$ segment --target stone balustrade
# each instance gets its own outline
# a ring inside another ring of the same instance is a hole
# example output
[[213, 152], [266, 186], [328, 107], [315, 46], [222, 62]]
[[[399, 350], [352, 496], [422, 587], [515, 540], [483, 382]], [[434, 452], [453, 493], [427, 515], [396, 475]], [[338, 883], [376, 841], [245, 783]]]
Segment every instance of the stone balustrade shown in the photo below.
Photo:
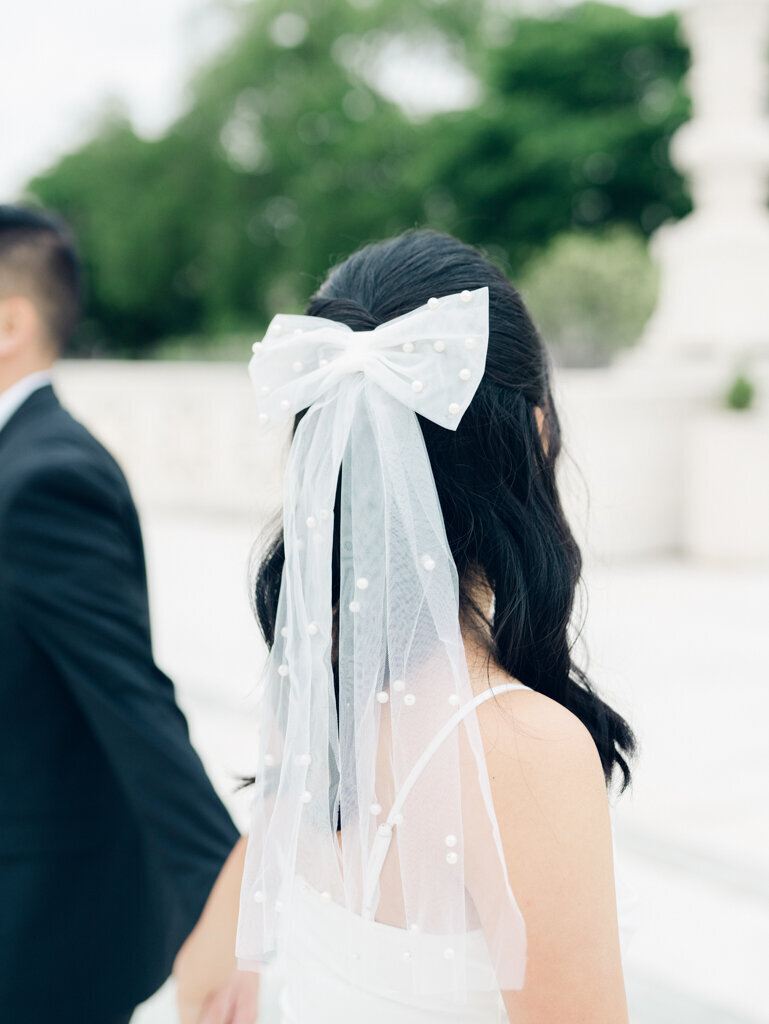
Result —
[[[288, 448], [288, 434], [262, 436], [257, 431], [255, 406], [245, 365], [212, 363], [84, 362], [70, 360], [57, 369], [58, 390], [68, 407], [110, 448], [126, 471], [141, 509], [234, 515], [260, 522], [280, 508], [281, 468]], [[714, 381], [686, 371], [661, 377], [634, 367], [562, 372], [556, 376], [556, 395], [564, 433], [565, 453], [561, 463], [561, 484], [568, 515], [588, 555], [602, 560], [691, 551], [689, 533], [695, 536], [694, 553], [708, 558], [709, 550], [686, 492], [691, 463], [697, 471], [697, 502], [703, 502], [702, 451], [692, 454], [692, 429], [713, 401]], [[730, 501], [715, 485], [712, 503]]]

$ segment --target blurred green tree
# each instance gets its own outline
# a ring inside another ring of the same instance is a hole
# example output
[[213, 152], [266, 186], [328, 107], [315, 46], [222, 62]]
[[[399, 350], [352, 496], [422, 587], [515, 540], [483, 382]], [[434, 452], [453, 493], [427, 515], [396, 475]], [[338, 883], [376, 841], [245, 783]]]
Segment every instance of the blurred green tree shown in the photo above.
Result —
[[[279, 309], [297, 308], [332, 263], [363, 242], [421, 224], [450, 230], [481, 245], [517, 271], [553, 237], [574, 226], [591, 229], [619, 219], [649, 232], [661, 219], [687, 210], [682, 184], [667, 162], [666, 139], [687, 113], [680, 81], [687, 60], [672, 17], [648, 19], [599, 3], [587, 3], [550, 18], [501, 18], [494, 4], [473, 0], [261, 0], [238, 8], [232, 40], [192, 80], [187, 110], [159, 141], [139, 139], [125, 118], [111, 117], [85, 146], [30, 182], [29, 194], [70, 220], [80, 239], [89, 281], [88, 317], [79, 342], [81, 352], [148, 353], [163, 337], [251, 331]], [[426, 114], [443, 101], [438, 87], [409, 115], [393, 100], [408, 63], [437, 61], [465, 67], [473, 106], [450, 114]]]
[[667, 153], [670, 136], [691, 113], [682, 80], [688, 65], [688, 49], [678, 40], [676, 15], [648, 18], [619, 7], [589, 1], [547, 18], [522, 17], [506, 24], [493, 22], [475, 40], [468, 62], [485, 85], [485, 95], [477, 108], [432, 118], [423, 147], [410, 168], [410, 186], [424, 196], [424, 215], [471, 241], [495, 251], [514, 278], [552, 238], [571, 229], [599, 231], [609, 223], [626, 223], [647, 236], [665, 220], [684, 216], [691, 208], [682, 178], [672, 167]]

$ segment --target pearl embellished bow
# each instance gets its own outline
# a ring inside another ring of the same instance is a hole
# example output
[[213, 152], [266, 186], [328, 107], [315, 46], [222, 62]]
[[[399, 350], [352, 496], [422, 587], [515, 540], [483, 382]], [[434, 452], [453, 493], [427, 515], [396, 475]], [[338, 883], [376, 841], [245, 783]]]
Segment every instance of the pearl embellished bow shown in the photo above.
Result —
[[347, 326], [331, 320], [307, 316], [281, 315], [274, 317], [262, 342], [254, 344], [254, 355], [249, 368], [258, 399], [260, 429], [269, 430], [311, 405], [347, 377], [360, 373], [405, 406], [449, 429], [455, 429], [476, 391], [485, 367], [488, 333], [488, 288], [429, 299], [427, 304], [370, 331], [354, 332]]

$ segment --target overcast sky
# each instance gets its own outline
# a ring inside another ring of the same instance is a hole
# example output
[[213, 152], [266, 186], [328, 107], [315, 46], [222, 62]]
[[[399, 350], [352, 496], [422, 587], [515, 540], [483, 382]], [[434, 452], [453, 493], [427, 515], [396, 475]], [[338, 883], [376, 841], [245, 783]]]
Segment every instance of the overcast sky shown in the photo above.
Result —
[[[124, 102], [138, 130], [147, 135], [157, 134], [172, 119], [182, 103], [187, 72], [204, 54], [221, 43], [224, 27], [208, 0], [131, 0], [131, 4], [107, 0], [0, 0], [2, 35], [0, 46], [0, 201], [17, 199], [17, 191], [29, 177], [84, 139], [99, 114], [112, 99]], [[632, 0], [627, 5], [651, 14], [675, 6], [672, 0]]]

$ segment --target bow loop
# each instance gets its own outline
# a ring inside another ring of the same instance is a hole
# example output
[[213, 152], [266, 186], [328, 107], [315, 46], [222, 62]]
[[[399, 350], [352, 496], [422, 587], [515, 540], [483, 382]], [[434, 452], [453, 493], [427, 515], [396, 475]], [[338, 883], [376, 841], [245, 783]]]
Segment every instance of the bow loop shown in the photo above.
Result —
[[450, 430], [456, 428], [474, 395], [484, 371], [488, 341], [488, 288], [431, 299], [427, 304], [368, 331], [356, 332], [335, 321], [310, 316], [280, 315], [273, 319], [262, 342], [256, 344], [249, 369], [257, 395], [260, 428], [266, 431], [283, 423], [335, 388], [361, 374], [406, 407]]

